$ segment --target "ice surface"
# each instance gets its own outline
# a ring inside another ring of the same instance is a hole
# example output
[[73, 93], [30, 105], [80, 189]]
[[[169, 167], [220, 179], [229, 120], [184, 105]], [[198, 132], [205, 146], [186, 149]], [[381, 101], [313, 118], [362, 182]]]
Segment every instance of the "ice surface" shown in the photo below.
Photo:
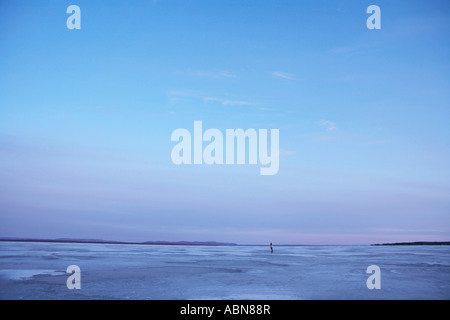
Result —
[[[450, 299], [450, 247], [446, 246], [297, 246], [275, 247], [272, 255], [268, 246], [240, 246], [220, 247], [127, 245], [109, 244], [27, 243], [1, 242], [0, 247], [0, 299], [263, 299]], [[78, 265], [81, 270], [81, 290], [69, 290], [66, 286], [68, 265]], [[369, 290], [366, 285], [368, 265], [378, 265], [381, 270], [381, 290]]]

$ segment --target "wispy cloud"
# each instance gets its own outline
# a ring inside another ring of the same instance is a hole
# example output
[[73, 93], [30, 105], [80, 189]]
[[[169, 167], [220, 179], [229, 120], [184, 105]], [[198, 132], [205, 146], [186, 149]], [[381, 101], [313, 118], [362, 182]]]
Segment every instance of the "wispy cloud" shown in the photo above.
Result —
[[175, 106], [177, 104], [185, 100], [199, 98], [202, 94], [201, 92], [193, 90], [185, 89], [181, 90], [170, 90], [166, 92], [167, 95], [169, 99], [169, 107], [171, 108]]
[[271, 75], [285, 79], [291, 80], [295, 80], [295, 76], [292, 74], [287, 73], [283, 72], [271, 72]]
[[357, 45], [353, 45], [336, 47], [330, 49], [331, 54], [340, 55], [348, 58], [353, 56], [356, 55], [361, 54], [369, 50], [374, 47], [372, 45], [362, 44], [355, 44]]
[[224, 98], [211, 96], [207, 96], [206, 94], [199, 91], [191, 90], [171, 90], [166, 93], [169, 98], [169, 106], [173, 106], [180, 101], [187, 99], [201, 100], [205, 103], [217, 103], [221, 104], [225, 106], [255, 106], [260, 104], [250, 101]]
[[287, 156], [294, 155], [295, 153], [295, 151], [288, 150], [282, 149], [280, 149], [279, 154], [279, 155], [283, 156]]
[[236, 100], [232, 100], [214, 97], [206, 97], [202, 100], [206, 103], [212, 102], [216, 102], [220, 103], [225, 106], [230, 106], [237, 105], [241, 106], [248, 105], [256, 105], [256, 103], [248, 101]]
[[319, 123], [320, 126], [323, 126], [327, 128], [327, 130], [332, 131], [332, 130], [336, 130], [337, 128], [335, 124], [335, 123], [332, 122], [327, 120], [321, 120]]
[[236, 76], [235, 74], [227, 71], [221, 71], [217, 74], [219, 74], [219, 76], [229, 78], [235, 78]]
[[197, 97], [201, 95], [201, 92], [195, 90], [183, 89], [181, 90], [170, 90], [166, 92], [167, 95], [171, 97]]

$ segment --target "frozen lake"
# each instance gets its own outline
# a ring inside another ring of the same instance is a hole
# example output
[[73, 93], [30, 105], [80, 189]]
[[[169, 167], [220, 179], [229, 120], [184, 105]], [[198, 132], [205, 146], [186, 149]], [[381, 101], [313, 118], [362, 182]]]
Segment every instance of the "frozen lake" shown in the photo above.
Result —
[[[159, 246], [103, 244], [24, 243], [0, 242], [0, 299], [204, 299], [249, 299], [294, 300], [307, 299], [450, 299], [450, 246], [317, 246], [275, 247], [272, 255], [268, 246], [246, 246], [214, 247], [192, 246]], [[81, 290], [69, 290], [66, 285], [67, 277], [66, 270], [69, 265], [78, 265], [81, 270]], [[370, 275], [365, 272], [369, 265], [378, 265], [381, 271], [381, 289], [369, 290], [365, 283]]]

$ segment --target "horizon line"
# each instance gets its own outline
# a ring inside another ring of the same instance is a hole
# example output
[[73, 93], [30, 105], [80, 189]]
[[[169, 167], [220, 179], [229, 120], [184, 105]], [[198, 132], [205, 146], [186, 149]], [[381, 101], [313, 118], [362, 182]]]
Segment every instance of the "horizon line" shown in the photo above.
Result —
[[[189, 241], [185, 240], [179, 241], [172, 241], [158, 240], [137, 242], [135, 241], [122, 241], [98, 239], [67, 238], [46, 239], [40, 238], [3, 237], [0, 237], [0, 242], [35, 242], [58, 243], [73, 243], [96, 244], [112, 244], [135, 245], [173, 245], [196, 246], [269, 246], [269, 244], [242, 244], [229, 242], [209, 241]], [[408, 242], [378, 243], [368, 244], [276, 244], [273, 246], [372, 246], [395, 245], [450, 245], [450, 241], [410, 241]]]

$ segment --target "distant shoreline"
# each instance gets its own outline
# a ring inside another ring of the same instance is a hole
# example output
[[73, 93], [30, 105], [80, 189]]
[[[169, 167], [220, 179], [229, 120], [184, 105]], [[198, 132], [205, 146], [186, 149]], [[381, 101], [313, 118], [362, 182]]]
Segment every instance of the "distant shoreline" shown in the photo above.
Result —
[[[10, 238], [4, 237], [0, 238], [0, 242], [22, 242], [27, 243], [31, 242], [40, 243], [64, 243], [87, 244], [109, 244], [132, 245], [156, 245], [161, 246], [165, 245], [170, 246], [225, 246], [266, 246], [266, 244], [241, 244], [210, 241], [147, 241], [143, 242], [117, 241], [98, 239], [73, 239], [69, 238], [47, 239], [19, 238]], [[418, 241], [416, 242], [404, 242], [388, 243], [366, 244], [362, 246], [415, 246], [419, 245], [423, 246], [430, 245], [450, 245], [450, 241], [442, 241], [434, 242]], [[341, 245], [328, 245], [320, 244], [322, 245], [300, 244], [278, 244], [274, 246], [281, 247], [312, 246], [343, 246]], [[349, 246], [360, 246], [363, 244], [356, 244], [354, 245], [346, 245]]]
[[0, 242], [28, 242], [51, 243], [67, 243], [90, 244], [111, 244], [134, 245], [174, 245], [197, 246], [238, 246], [234, 243], [226, 243], [210, 241], [200, 242], [202, 241], [180, 241], [176, 242], [162, 241], [133, 242], [123, 241], [113, 241], [97, 239], [38, 239], [4, 238], [0, 238]]
[[450, 241], [440, 242], [429, 242], [420, 241], [416, 242], [406, 242], [388, 243], [376, 244], [372, 244], [372, 246], [396, 246], [421, 245], [450, 245]]

